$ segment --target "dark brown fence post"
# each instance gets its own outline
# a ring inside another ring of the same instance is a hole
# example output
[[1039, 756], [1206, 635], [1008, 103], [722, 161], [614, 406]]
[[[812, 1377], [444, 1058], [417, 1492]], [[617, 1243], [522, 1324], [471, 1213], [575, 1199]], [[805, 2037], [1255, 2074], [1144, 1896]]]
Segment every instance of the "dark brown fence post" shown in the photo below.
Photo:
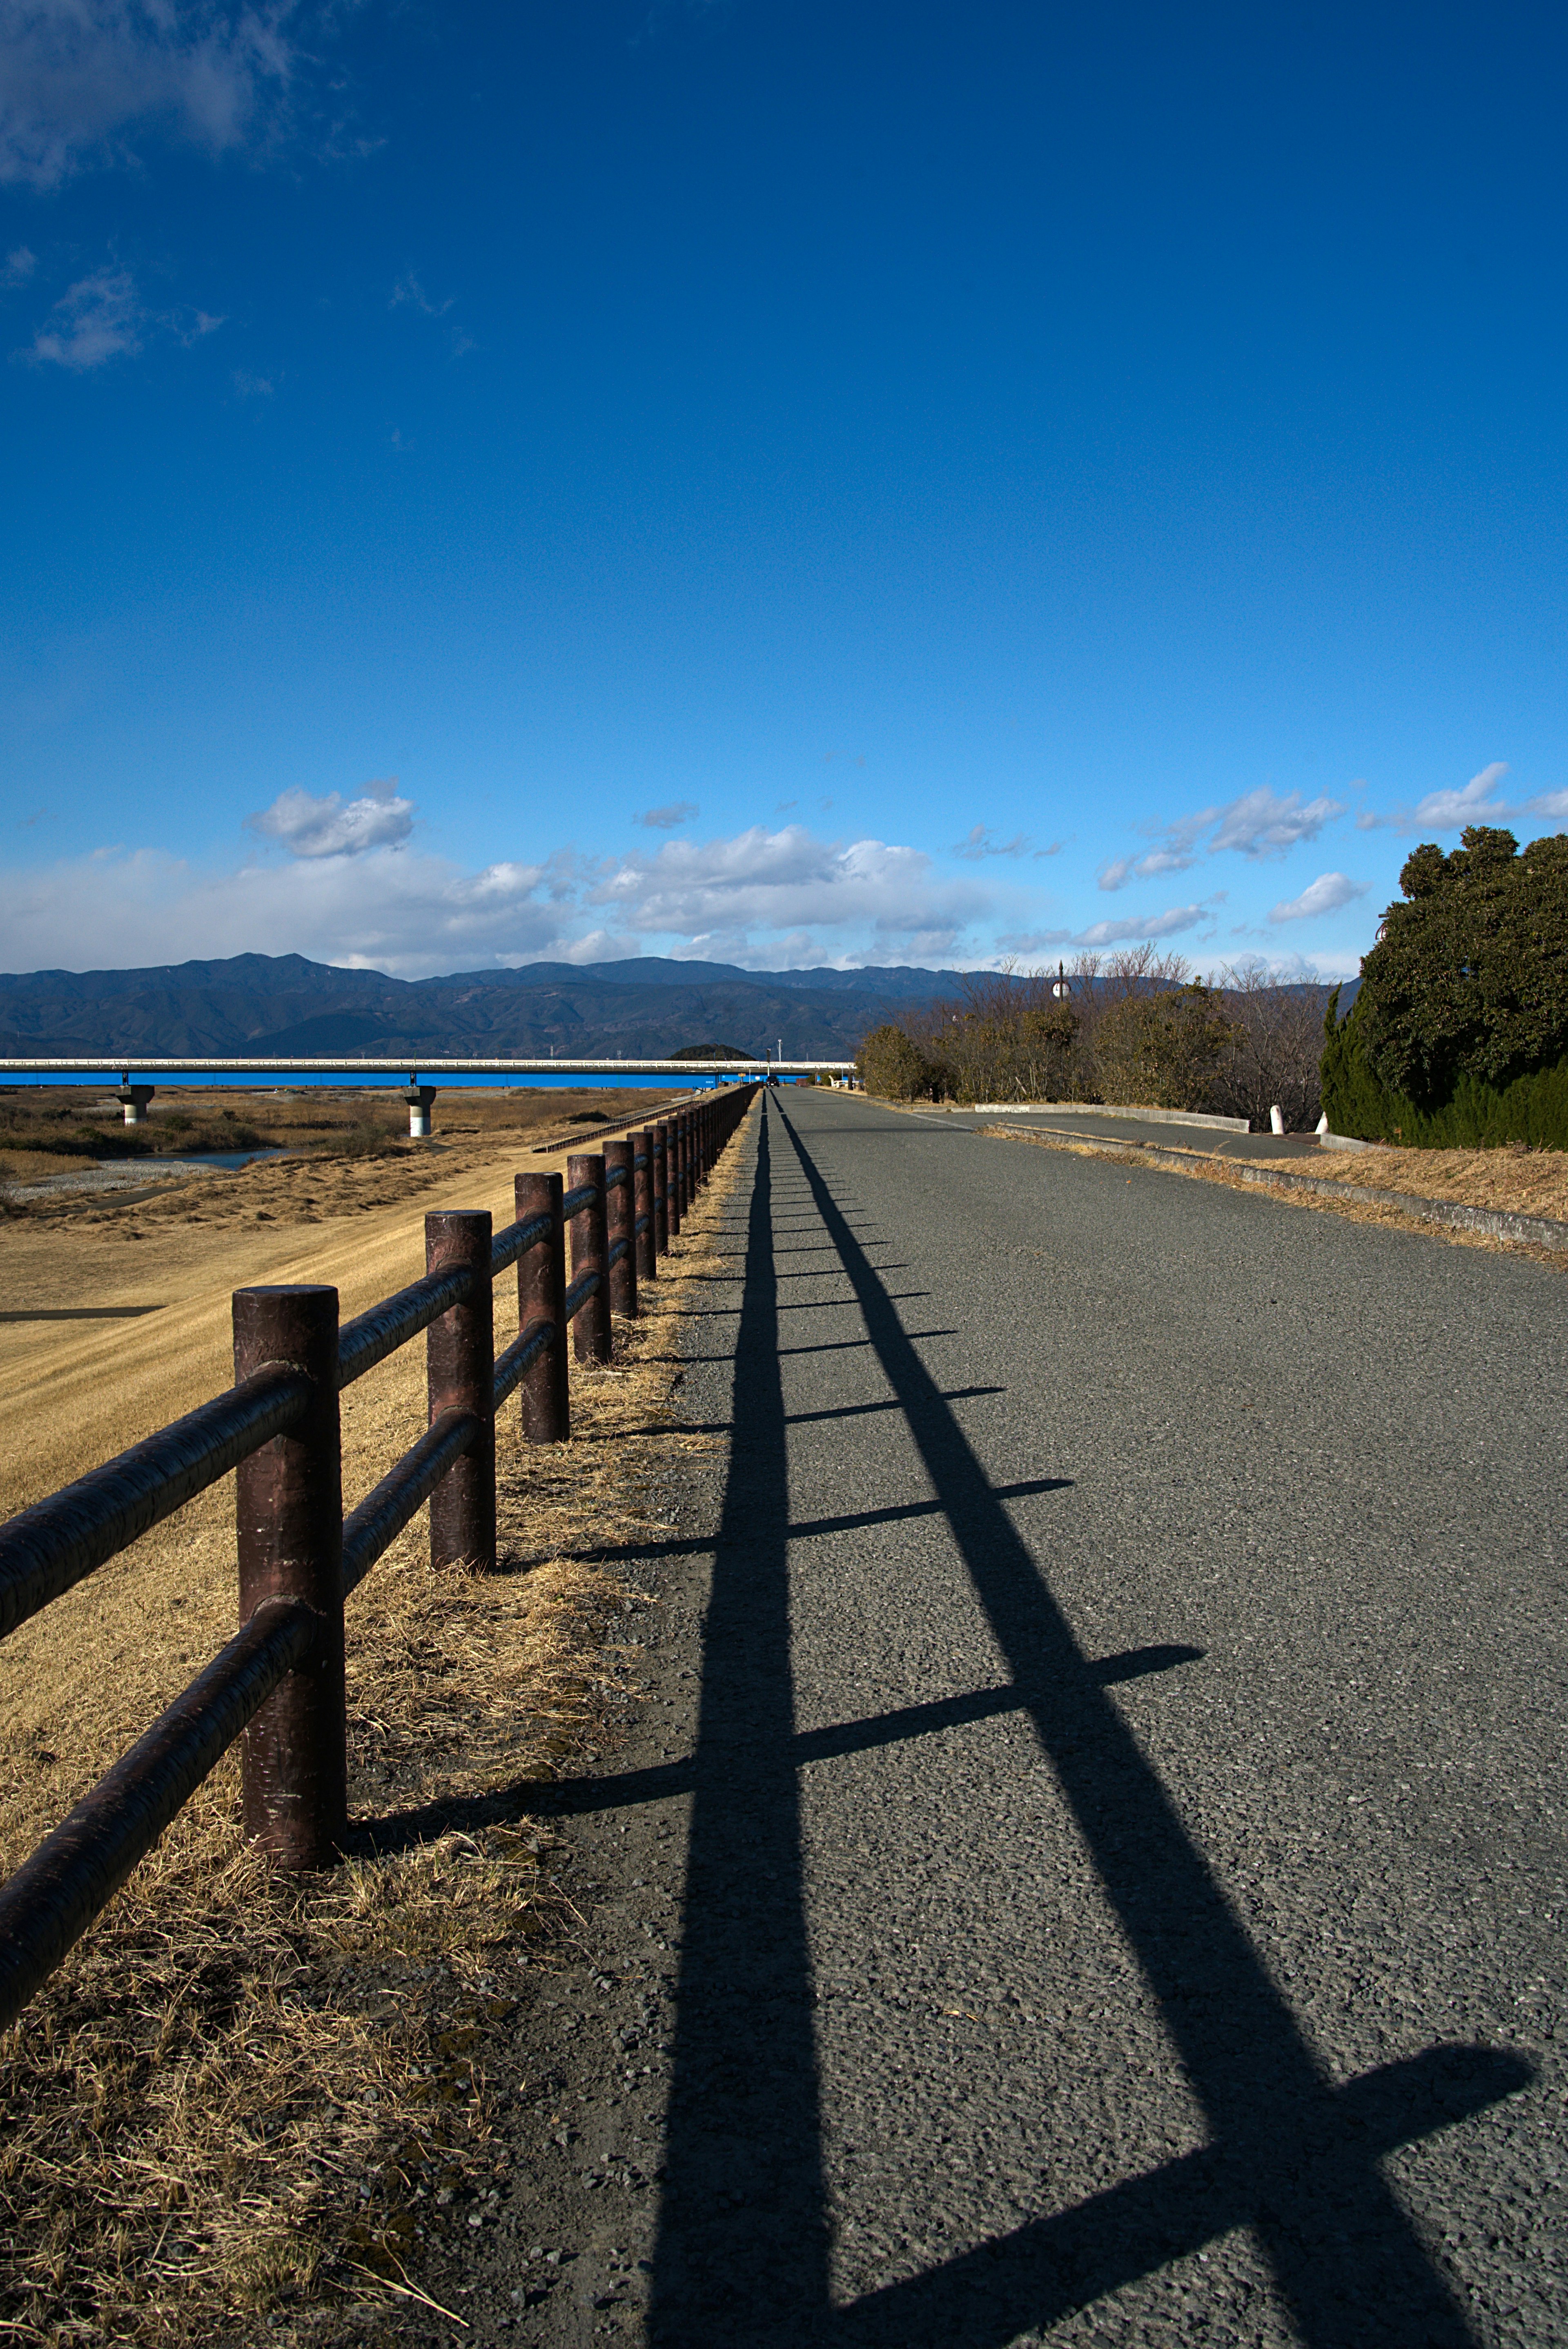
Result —
[[690, 1170], [690, 1119], [688, 1112], [683, 1111], [677, 1120], [676, 1170], [681, 1216], [684, 1225], [691, 1206]]
[[680, 1182], [680, 1120], [678, 1114], [671, 1117], [665, 1128], [666, 1142], [665, 1159], [665, 1199], [667, 1238], [672, 1241], [679, 1233], [681, 1226], [682, 1202]]
[[634, 1145], [629, 1138], [607, 1140], [604, 1148], [607, 1247], [613, 1257], [608, 1273], [611, 1312], [624, 1318], [637, 1317], [634, 1169]]
[[667, 1255], [669, 1243], [668, 1201], [669, 1132], [668, 1123], [659, 1123], [653, 1130], [655, 1137], [654, 1162], [655, 1243], [657, 1257]]
[[645, 1129], [634, 1133], [634, 1223], [637, 1277], [640, 1282], [656, 1278], [656, 1239], [654, 1189], [654, 1165], [655, 1136], [652, 1129]]
[[567, 1182], [569, 1191], [591, 1185], [595, 1194], [593, 1202], [573, 1216], [570, 1222], [572, 1285], [592, 1271], [599, 1274], [599, 1288], [577, 1313], [573, 1325], [574, 1350], [578, 1361], [607, 1363], [612, 1357], [611, 1323], [606, 1267], [607, 1241], [604, 1195], [604, 1159], [598, 1154], [573, 1154], [568, 1157]]
[[548, 1238], [525, 1251], [518, 1261], [519, 1335], [542, 1319], [553, 1323], [555, 1334], [552, 1343], [525, 1373], [520, 1386], [521, 1426], [523, 1440], [533, 1443], [566, 1441], [571, 1431], [566, 1327], [564, 1319], [565, 1244], [562, 1206], [563, 1187], [560, 1174], [524, 1173], [514, 1178], [515, 1215], [521, 1223], [548, 1215], [552, 1228]]
[[449, 1211], [428, 1214], [425, 1218], [427, 1272], [445, 1271], [461, 1266], [474, 1272], [470, 1296], [429, 1325], [427, 1338], [428, 1415], [432, 1422], [445, 1410], [472, 1412], [481, 1422], [481, 1432], [470, 1449], [454, 1464], [432, 1494], [429, 1504], [431, 1568], [442, 1568], [464, 1562], [493, 1570], [496, 1556], [493, 1386], [493, 1299], [490, 1278], [491, 1217], [488, 1212]]
[[312, 1380], [315, 1395], [305, 1418], [241, 1463], [235, 1473], [241, 1624], [270, 1599], [289, 1599], [306, 1605], [317, 1618], [319, 1633], [309, 1657], [285, 1676], [256, 1713], [244, 1733], [242, 1797], [244, 1829], [284, 1868], [302, 1872], [330, 1868], [342, 1851], [346, 1830], [342, 1510], [337, 1361], [338, 1296], [334, 1287], [314, 1286], [240, 1288], [232, 1297], [236, 1383], [275, 1363], [300, 1369]]

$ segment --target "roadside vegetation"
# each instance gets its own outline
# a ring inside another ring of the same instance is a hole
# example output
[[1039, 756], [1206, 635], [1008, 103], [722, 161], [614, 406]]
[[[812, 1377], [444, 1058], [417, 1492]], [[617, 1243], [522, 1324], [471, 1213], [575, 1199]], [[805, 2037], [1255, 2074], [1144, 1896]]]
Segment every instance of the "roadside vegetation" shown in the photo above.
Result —
[[1568, 833], [1541, 838], [1523, 850], [1507, 830], [1471, 826], [1449, 854], [1429, 843], [1417, 848], [1400, 873], [1402, 898], [1386, 909], [1377, 942], [1363, 963], [1360, 990], [1346, 1019], [1337, 1019], [1337, 990], [1328, 1015], [1323, 1084], [1332, 1126], [1346, 1135], [1429, 1147], [1470, 1147], [1513, 1143], [1568, 1150]]
[[[0, 2046], [0, 2333], [16, 2342], [249, 2345], [259, 2339], [360, 2348], [415, 2318], [461, 2312], [463, 2261], [509, 2183], [503, 2110], [554, 2091], [518, 2053], [521, 2022], [571, 1954], [582, 1923], [561, 1879], [546, 1790], [585, 1751], [613, 1750], [616, 1720], [635, 1699], [642, 1588], [614, 1554], [667, 1533], [654, 1500], [713, 1439], [678, 1426], [673, 1324], [733, 1172], [722, 1169], [604, 1371], [573, 1371], [573, 1439], [562, 1446], [502, 1445], [498, 1572], [431, 1576], [419, 1517], [351, 1600], [347, 1654], [353, 1852], [332, 1877], [292, 1886], [261, 1867], [238, 1828], [238, 1757], [231, 1754]], [[12, 1868], [144, 1723], [143, 1679], [184, 1678], [226, 1634], [232, 1600], [232, 1496], [217, 1487], [60, 1605], [67, 1638], [44, 1616], [15, 1636], [0, 1684], [9, 1762], [0, 1771], [0, 1867]], [[422, 1349], [409, 1348], [345, 1399], [346, 1497], [371, 1482], [424, 1415]]]
[[1260, 963], [1243, 964], [1204, 981], [1181, 957], [1147, 946], [1104, 957], [1082, 955], [1069, 970], [1021, 972], [1016, 966], [966, 975], [959, 996], [930, 1007], [903, 1026], [884, 1025], [867, 1036], [856, 1065], [869, 1092], [899, 1100], [1114, 1102], [1244, 1116], [1266, 1126], [1273, 1104], [1280, 1104], [1292, 1129], [1313, 1126], [1320, 1112], [1318, 1070], [1327, 988], [1312, 982], [1281, 984]]
[[1341, 988], [1275, 978], [1255, 960], [1201, 978], [1181, 957], [1147, 945], [1109, 957], [1081, 956], [1071, 969], [972, 973], [958, 996], [867, 1035], [856, 1065], [869, 1092], [900, 1101], [1116, 1102], [1243, 1117], [1262, 1130], [1277, 1104], [1288, 1132], [1310, 1131], [1326, 1112], [1330, 1129], [1347, 1137], [1422, 1149], [1568, 1148], [1568, 833], [1540, 839], [1522, 851], [1509, 831], [1472, 826], [1447, 855], [1433, 843], [1418, 846], [1400, 873], [1402, 897], [1386, 910], [1348, 1014], [1338, 1018]]

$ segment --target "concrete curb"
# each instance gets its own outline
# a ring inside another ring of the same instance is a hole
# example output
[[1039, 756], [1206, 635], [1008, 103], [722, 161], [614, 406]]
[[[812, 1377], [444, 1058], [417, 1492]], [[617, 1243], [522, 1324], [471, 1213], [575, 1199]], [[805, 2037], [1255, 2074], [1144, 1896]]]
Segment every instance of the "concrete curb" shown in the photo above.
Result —
[[[1560, 1253], [1568, 1253], [1568, 1223], [1455, 1203], [1428, 1199], [1381, 1187], [1348, 1184], [1328, 1177], [1294, 1174], [1279, 1170], [1255, 1168], [1214, 1153], [1176, 1152], [1153, 1144], [1058, 1128], [1052, 1130], [1064, 1140], [1088, 1143], [1099, 1150], [1132, 1157], [1191, 1177], [1210, 1167], [1221, 1167], [1242, 1182], [1270, 1187], [1301, 1190], [1361, 1203], [1391, 1206], [1419, 1220], [1490, 1237], [1522, 1242]], [[993, 1126], [980, 1130], [1000, 1138], [1046, 1140], [1052, 1138], [1023, 1126]]]

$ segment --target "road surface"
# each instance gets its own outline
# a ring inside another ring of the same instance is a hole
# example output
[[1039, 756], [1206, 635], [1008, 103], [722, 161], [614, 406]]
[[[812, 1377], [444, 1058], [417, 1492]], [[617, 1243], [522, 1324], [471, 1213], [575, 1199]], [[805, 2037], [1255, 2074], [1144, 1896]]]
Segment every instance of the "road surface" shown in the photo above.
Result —
[[646, 1722], [603, 1776], [562, 1790], [605, 1969], [576, 1999], [591, 2030], [563, 2074], [561, 2144], [536, 2148], [536, 2203], [495, 2240], [474, 2316], [511, 2280], [507, 2337], [563, 2345], [613, 2333], [675, 2349], [1001, 2349], [1004, 2344], [1545, 2344], [1568, 2339], [1563, 2199], [1564, 1286], [1542, 1266], [1064, 1154], [1020, 1151], [962, 1129], [801, 1090], [771, 1099], [745, 1129], [721, 1270], [688, 1326], [691, 1422], [731, 1434], [727, 1470], [689, 1495], [683, 1533], [630, 1561], [662, 1599]]

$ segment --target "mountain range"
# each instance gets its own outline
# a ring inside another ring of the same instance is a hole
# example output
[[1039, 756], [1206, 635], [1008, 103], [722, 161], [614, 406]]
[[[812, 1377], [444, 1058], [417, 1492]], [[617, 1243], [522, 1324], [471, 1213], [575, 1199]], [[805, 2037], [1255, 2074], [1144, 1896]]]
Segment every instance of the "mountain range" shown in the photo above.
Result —
[[323, 966], [300, 957], [252, 955], [142, 969], [0, 975], [0, 1057], [309, 1057], [332, 1055], [421, 1057], [664, 1056], [683, 1047], [719, 1041], [761, 1057], [782, 1047], [786, 1059], [849, 1059], [868, 1030], [958, 988], [960, 973], [901, 967], [758, 972], [721, 964], [647, 957], [590, 965], [543, 963], [407, 981], [372, 971]]

